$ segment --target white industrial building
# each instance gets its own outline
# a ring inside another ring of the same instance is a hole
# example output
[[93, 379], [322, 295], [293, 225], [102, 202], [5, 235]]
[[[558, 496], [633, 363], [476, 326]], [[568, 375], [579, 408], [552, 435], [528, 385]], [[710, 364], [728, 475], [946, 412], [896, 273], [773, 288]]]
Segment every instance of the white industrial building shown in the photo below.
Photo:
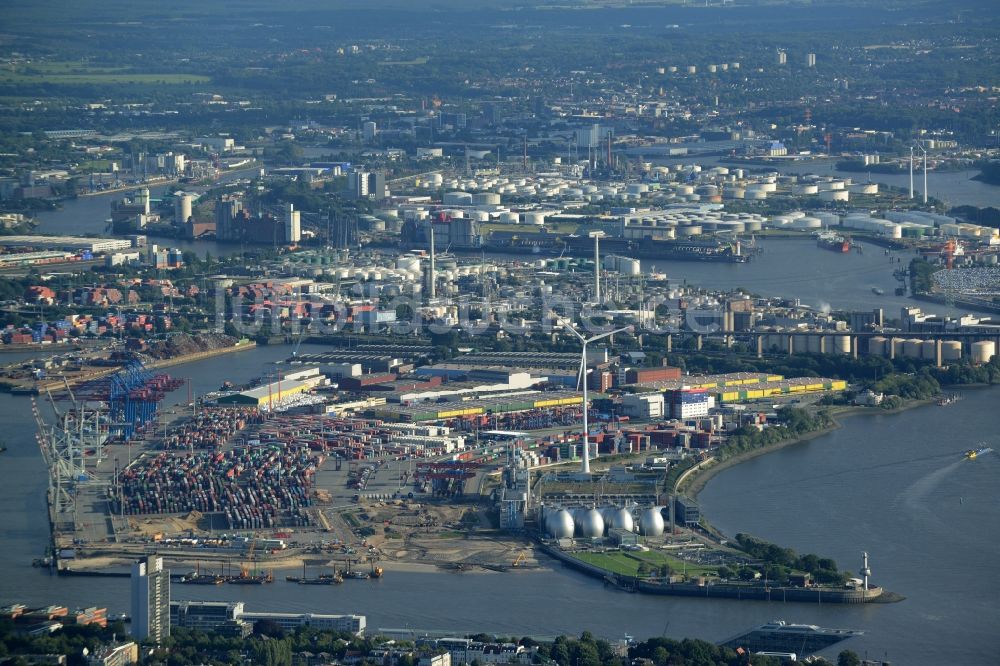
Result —
[[623, 414], [632, 418], [647, 420], [663, 418], [664, 414], [665, 403], [663, 393], [651, 393], [627, 395], [623, 397], [622, 404], [622, 410]]

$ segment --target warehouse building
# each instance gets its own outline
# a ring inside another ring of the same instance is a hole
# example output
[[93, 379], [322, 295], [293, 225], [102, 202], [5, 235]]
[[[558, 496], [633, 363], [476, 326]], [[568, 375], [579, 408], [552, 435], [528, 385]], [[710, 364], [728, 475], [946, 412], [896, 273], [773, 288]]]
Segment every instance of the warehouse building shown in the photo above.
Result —
[[127, 239], [101, 238], [88, 238], [68, 236], [36, 236], [24, 235], [22, 236], [8, 236], [0, 238], [0, 247], [7, 248], [31, 248], [39, 250], [59, 250], [78, 253], [87, 252], [95, 254], [112, 252], [132, 248], [132, 241]]

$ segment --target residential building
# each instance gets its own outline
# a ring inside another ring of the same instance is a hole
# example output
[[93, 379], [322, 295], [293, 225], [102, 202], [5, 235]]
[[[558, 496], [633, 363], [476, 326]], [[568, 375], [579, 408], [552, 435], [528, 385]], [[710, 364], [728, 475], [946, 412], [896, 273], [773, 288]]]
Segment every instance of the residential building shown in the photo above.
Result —
[[133, 565], [131, 572], [131, 632], [133, 637], [139, 640], [150, 639], [158, 644], [170, 635], [170, 571], [163, 566], [163, 558], [155, 556], [149, 556]]

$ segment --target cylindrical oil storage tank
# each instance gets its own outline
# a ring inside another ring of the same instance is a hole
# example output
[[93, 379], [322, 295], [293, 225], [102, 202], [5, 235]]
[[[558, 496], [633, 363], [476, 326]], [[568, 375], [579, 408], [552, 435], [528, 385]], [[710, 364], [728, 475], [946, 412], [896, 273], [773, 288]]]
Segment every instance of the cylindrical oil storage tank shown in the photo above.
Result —
[[765, 190], [754, 187], [749, 187], [745, 190], [744, 197], [745, 199], [754, 200], [765, 200], [767, 197], [767, 193]]
[[921, 359], [935, 360], [937, 351], [937, 342], [934, 340], [923, 340], [921, 347]]
[[731, 187], [725, 187], [723, 190], [723, 198], [730, 199], [744, 199], [746, 191], [745, 188], [733, 186]]
[[518, 213], [514, 212], [504, 212], [499, 215], [499, 220], [501, 223], [512, 224], [520, 224], [520, 217]]
[[547, 522], [547, 529], [550, 536], [557, 539], [566, 538], [572, 538], [574, 534], [574, 522], [573, 518], [567, 510], [562, 509], [550, 516]]
[[530, 211], [522, 214], [524, 224], [531, 225], [540, 226], [544, 225], [545, 219], [545, 213], [537, 211]]
[[676, 192], [679, 195], [689, 195], [694, 194], [695, 190], [694, 186], [687, 184], [677, 185]]
[[718, 188], [714, 185], [707, 184], [705, 185], [698, 186], [695, 190], [696, 193], [703, 196], [712, 196], [718, 194]]
[[604, 532], [604, 521], [598, 510], [592, 508], [583, 512], [576, 524], [576, 530], [582, 538], [594, 538], [603, 536]]
[[633, 517], [627, 509], [623, 508], [620, 508], [615, 511], [611, 517], [610, 528], [624, 530], [628, 532], [633, 532], [635, 528]]
[[490, 192], [484, 192], [480, 193], [472, 194], [472, 203], [475, 205], [499, 205], [501, 202], [501, 196], [498, 194]]
[[855, 184], [850, 186], [849, 190], [857, 194], [873, 195], [878, 193], [878, 183], [862, 183], [860, 184]]
[[959, 341], [951, 341], [942, 341], [942, 361], [957, 361], [961, 359], [962, 347], [962, 343]]
[[453, 192], [448, 192], [443, 195], [443, 205], [471, 205], [473, 201], [473, 195], [466, 192], [458, 191], [451, 191]]
[[702, 234], [703, 230], [701, 225], [690, 225], [688, 226], [677, 227], [676, 231], [677, 237], [684, 237], [700, 235]]
[[795, 193], [799, 195], [814, 195], [818, 194], [819, 189], [816, 184], [805, 183], [807, 184], [801, 184], [796, 187]]
[[789, 226], [796, 229], [818, 229], [823, 227], [821, 220], [815, 217], [807, 216], [808, 217], [803, 217], [793, 220]]
[[640, 516], [639, 527], [640, 534], [644, 536], [659, 536], [663, 534], [664, 530], [664, 523], [660, 508], [654, 506], [644, 510]]
[[845, 202], [849, 201], [849, 190], [827, 190], [819, 193], [819, 196], [822, 201], [833, 202]]
[[870, 338], [868, 344], [868, 354], [876, 356], [886, 356], [886, 350], [887, 338], [880, 336], [875, 336]]
[[630, 276], [637, 276], [641, 274], [641, 264], [639, 260], [626, 257], [622, 257], [618, 259], [618, 272], [623, 275]]
[[904, 340], [903, 355], [909, 358], [921, 358], [922, 352], [922, 340], [915, 338]]
[[992, 341], [977, 341], [972, 344], [971, 349], [971, 359], [973, 363], [980, 364], [988, 363], [996, 354], [996, 344]]

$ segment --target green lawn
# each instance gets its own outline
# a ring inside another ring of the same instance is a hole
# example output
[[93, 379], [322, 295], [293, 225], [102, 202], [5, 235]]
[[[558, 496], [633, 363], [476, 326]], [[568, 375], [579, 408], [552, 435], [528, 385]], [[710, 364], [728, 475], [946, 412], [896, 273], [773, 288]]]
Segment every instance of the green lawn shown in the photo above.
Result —
[[40, 83], [63, 84], [152, 84], [156, 83], [169, 84], [204, 83], [210, 80], [207, 76], [184, 73], [141, 73], [131, 72], [123, 67], [98, 66], [80, 62], [37, 62], [10, 70], [0, 71], [0, 84], [21, 84]]
[[617, 552], [599, 553], [585, 552], [573, 553], [574, 557], [582, 561], [608, 570], [618, 574], [629, 576], [636, 576], [641, 562], [647, 563], [652, 570], [661, 567], [665, 564], [669, 566], [674, 574], [686, 572], [687, 576], [716, 575], [716, 568], [687, 563], [674, 557], [658, 551], [630, 551], [628, 552]]

